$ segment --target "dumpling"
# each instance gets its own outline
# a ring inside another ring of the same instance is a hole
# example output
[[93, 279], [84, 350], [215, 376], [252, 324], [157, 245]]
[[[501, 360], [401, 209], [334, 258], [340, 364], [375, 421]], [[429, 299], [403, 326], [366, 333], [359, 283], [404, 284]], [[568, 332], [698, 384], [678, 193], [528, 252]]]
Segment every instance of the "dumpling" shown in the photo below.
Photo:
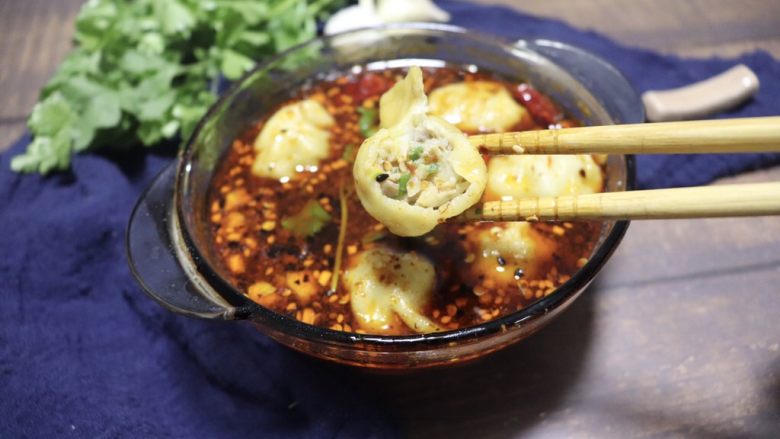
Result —
[[354, 316], [362, 329], [370, 332], [391, 334], [398, 333], [403, 323], [417, 333], [427, 333], [441, 330], [438, 326], [422, 314], [422, 309], [429, 301], [435, 286], [435, 273], [432, 264], [425, 258], [415, 253], [397, 253], [385, 248], [380, 247], [365, 251], [354, 257], [344, 276], [345, 285], [351, 296], [350, 302]]
[[254, 147], [257, 153], [253, 164], [252, 171], [255, 175], [262, 177], [276, 178], [291, 177], [296, 173], [296, 166], [310, 167], [318, 166], [320, 161], [328, 156], [330, 152], [329, 142], [330, 136], [330, 129], [335, 123], [334, 119], [320, 103], [312, 99], [308, 99], [287, 105], [279, 109], [266, 123], [259, 135], [255, 140]]
[[421, 69], [412, 66], [405, 79], [401, 80], [380, 99], [380, 130], [364, 141], [358, 151], [353, 170], [357, 194], [363, 206], [370, 215], [387, 226], [392, 233], [402, 236], [418, 236], [428, 232], [444, 219], [460, 214], [480, 199], [486, 184], [486, 166], [479, 152], [458, 129], [438, 117], [426, 115], [427, 99], [424, 93]]
[[[492, 157], [488, 164], [488, 182], [484, 200], [510, 200], [523, 197], [553, 196], [600, 192], [603, 184], [603, 176], [600, 168], [591, 155], [514, 155]], [[475, 259], [468, 269], [472, 276], [492, 279], [500, 286], [514, 284], [516, 269], [521, 269], [527, 278], [545, 277], [541, 270], [551, 261], [555, 246], [551, 239], [538, 232], [527, 222], [496, 223], [469, 235], [467, 244], [474, 253]], [[500, 256], [503, 264], [497, 263]]]
[[[539, 271], [541, 266], [551, 259], [554, 248], [554, 243], [536, 231], [526, 222], [497, 223], [487, 228], [482, 228], [467, 237], [470, 243], [476, 249], [473, 262], [469, 265], [469, 269], [474, 277], [484, 277], [493, 279], [499, 287], [508, 285], [516, 281], [515, 276], [518, 269], [522, 270], [525, 276], [533, 278], [545, 275]], [[502, 263], [498, 262], [500, 256]]]
[[524, 107], [517, 103], [501, 84], [487, 81], [473, 81], [453, 84], [438, 88], [432, 91], [430, 95], [430, 113], [442, 118], [462, 130], [472, 132], [501, 132], [508, 131], [525, 117], [527, 112]]
[[601, 192], [603, 188], [603, 177], [601, 169], [592, 156], [588, 155], [513, 155], [492, 157], [488, 164], [488, 180], [485, 198], [489, 200], [511, 200], [519, 197], [528, 196], [536, 197], [584, 194]]

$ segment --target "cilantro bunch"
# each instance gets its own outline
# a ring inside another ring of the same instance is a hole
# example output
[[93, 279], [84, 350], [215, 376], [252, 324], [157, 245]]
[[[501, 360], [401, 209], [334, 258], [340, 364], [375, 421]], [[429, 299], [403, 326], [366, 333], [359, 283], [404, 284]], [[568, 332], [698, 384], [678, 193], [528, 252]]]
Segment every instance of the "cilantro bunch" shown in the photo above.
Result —
[[76, 20], [75, 47], [42, 91], [39, 102], [34, 107], [28, 123], [34, 138], [26, 152], [13, 158], [10, 166], [16, 171], [45, 173], [68, 168], [75, 153], [91, 148], [149, 146], [180, 135], [185, 139], [215, 99], [216, 85], [220, 75], [230, 80], [236, 79], [255, 65], [256, 61], [314, 37], [316, 33], [316, 21], [342, 1], [336, 0], [90, 0], [82, 8]]

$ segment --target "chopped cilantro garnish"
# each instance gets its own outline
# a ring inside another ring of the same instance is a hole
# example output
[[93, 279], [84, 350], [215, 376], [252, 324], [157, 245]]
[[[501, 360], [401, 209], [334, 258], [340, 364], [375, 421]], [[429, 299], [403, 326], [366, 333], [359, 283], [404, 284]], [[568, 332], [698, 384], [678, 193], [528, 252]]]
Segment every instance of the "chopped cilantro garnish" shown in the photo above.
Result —
[[423, 147], [421, 146], [416, 146], [410, 150], [408, 155], [410, 160], [414, 161], [419, 159], [422, 156], [423, 152]]
[[407, 195], [407, 185], [411, 177], [411, 173], [405, 173], [400, 176], [398, 183], [398, 198], [402, 198]]
[[281, 221], [282, 227], [290, 231], [295, 235], [299, 237], [307, 237], [312, 236], [317, 233], [331, 220], [331, 216], [324, 209], [316, 200], [309, 200], [299, 212], [289, 217], [285, 218]]
[[368, 108], [363, 107], [359, 107], [357, 110], [360, 115], [358, 122], [358, 125], [362, 136], [369, 137], [374, 134], [377, 130], [376, 128], [378, 115], [376, 110]]
[[342, 159], [343, 159], [349, 163], [354, 163], [355, 157], [356, 157], [357, 149], [354, 144], [347, 144], [344, 148], [344, 150], [342, 154]]

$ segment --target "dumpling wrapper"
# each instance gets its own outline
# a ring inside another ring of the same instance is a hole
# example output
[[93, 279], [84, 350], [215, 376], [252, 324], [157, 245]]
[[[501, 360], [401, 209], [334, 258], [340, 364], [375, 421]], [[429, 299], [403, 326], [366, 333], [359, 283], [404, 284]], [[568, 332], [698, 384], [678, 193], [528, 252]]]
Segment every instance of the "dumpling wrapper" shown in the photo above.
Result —
[[585, 194], [601, 192], [603, 188], [603, 175], [600, 167], [591, 155], [513, 155], [492, 157], [488, 165], [488, 180], [486, 192], [486, 199], [512, 200], [523, 197], [537, 197]]
[[321, 160], [329, 156], [330, 152], [330, 129], [336, 121], [319, 102], [309, 99], [284, 106], [278, 110], [266, 123], [258, 136], [255, 140], [254, 147], [257, 152], [252, 168], [253, 174], [261, 177], [276, 178], [291, 177], [295, 175], [297, 166], [301, 165], [307, 168], [318, 166]]
[[[535, 230], [526, 222], [497, 223], [489, 228], [484, 228], [466, 237], [474, 246], [476, 252], [474, 261], [466, 268], [474, 279], [492, 278], [500, 287], [517, 284], [514, 274], [517, 269], [522, 269], [528, 278], [535, 278], [545, 275], [540, 270], [550, 261], [555, 247], [552, 241]], [[504, 265], [498, 265], [497, 261], [498, 257], [502, 258]]]
[[527, 116], [527, 110], [517, 102], [501, 84], [488, 81], [473, 81], [452, 84], [438, 88], [430, 94], [430, 113], [441, 117], [461, 130], [473, 132], [504, 132], [509, 130]]
[[418, 67], [411, 67], [408, 72], [406, 77], [397, 83], [389, 90], [381, 96], [379, 113], [380, 123], [380, 128], [388, 128], [401, 125], [405, 122], [409, 122], [424, 116], [427, 111], [427, 98], [425, 94], [423, 81], [422, 70]]
[[[480, 200], [487, 180], [487, 168], [479, 152], [462, 132], [442, 119], [427, 114], [427, 99], [424, 93], [422, 73], [418, 67], [412, 67], [406, 76], [380, 98], [380, 130], [364, 141], [359, 149], [353, 169], [357, 193], [363, 206], [369, 214], [387, 226], [392, 233], [402, 236], [418, 236], [429, 232], [441, 221], [459, 214]], [[388, 175], [384, 181], [376, 180], [380, 174]]]
[[362, 329], [373, 333], [388, 334], [399, 333], [398, 317], [409, 328], [418, 333], [427, 333], [442, 330], [424, 315], [421, 310], [429, 301], [435, 285], [435, 273], [432, 264], [425, 258], [415, 253], [400, 253], [379, 247], [364, 251], [353, 258], [350, 268], [345, 272], [344, 279], [345, 285], [351, 296], [350, 301], [353, 314]]
[[[525, 197], [555, 196], [601, 192], [603, 184], [602, 170], [591, 155], [513, 155], [492, 157], [488, 164], [488, 181], [484, 200], [512, 200]], [[499, 223], [466, 237], [476, 250], [476, 259], [468, 268], [470, 275], [490, 277], [500, 286], [514, 284], [514, 270], [521, 268], [529, 278], [535, 278], [544, 275], [540, 270], [551, 260], [555, 246], [551, 239], [534, 230], [528, 222]], [[496, 262], [498, 255], [503, 259], [505, 266], [497, 267]]]

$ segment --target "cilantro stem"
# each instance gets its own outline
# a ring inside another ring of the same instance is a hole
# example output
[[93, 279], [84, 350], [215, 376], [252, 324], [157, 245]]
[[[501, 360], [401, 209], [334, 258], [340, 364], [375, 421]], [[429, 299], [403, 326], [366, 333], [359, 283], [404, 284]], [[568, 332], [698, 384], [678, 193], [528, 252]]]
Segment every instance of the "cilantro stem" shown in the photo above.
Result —
[[348, 219], [348, 210], [347, 195], [345, 187], [341, 186], [339, 191], [339, 195], [341, 215], [341, 220], [339, 228], [339, 233], [334, 264], [333, 275], [331, 281], [330, 289], [332, 293], [336, 292], [338, 287], [343, 255]]
[[411, 177], [411, 173], [405, 173], [400, 176], [398, 183], [398, 199], [402, 198], [408, 194], [407, 186], [409, 181]]
[[378, 114], [376, 110], [363, 107], [359, 107], [357, 110], [360, 116], [359, 115], [358, 125], [362, 136], [367, 138], [373, 135], [376, 131], [376, 126], [377, 122]]

